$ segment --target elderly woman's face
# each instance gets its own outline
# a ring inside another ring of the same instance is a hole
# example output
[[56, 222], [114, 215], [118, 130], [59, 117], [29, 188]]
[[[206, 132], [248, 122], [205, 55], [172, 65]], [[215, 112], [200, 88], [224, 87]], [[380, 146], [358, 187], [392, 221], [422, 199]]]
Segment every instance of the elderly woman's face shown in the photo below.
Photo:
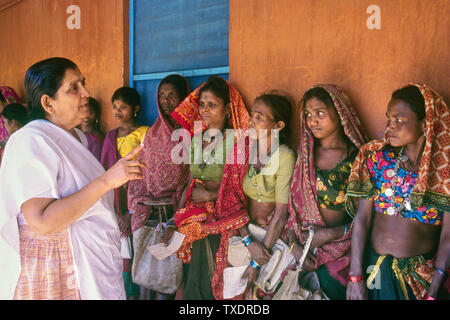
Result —
[[306, 119], [307, 127], [311, 130], [314, 137], [318, 139], [322, 139], [328, 137], [335, 132], [340, 129], [340, 122], [337, 113], [334, 108], [328, 108], [319, 98], [313, 97], [306, 101], [305, 104], [304, 114]]
[[210, 91], [204, 91], [201, 95], [199, 101], [199, 112], [203, 122], [207, 125], [208, 128], [213, 128], [217, 129], [222, 130], [225, 126], [229, 112], [230, 112], [225, 105], [223, 100], [215, 95]]
[[64, 76], [62, 83], [54, 98], [50, 98], [50, 120], [56, 124], [61, 126], [68, 130], [72, 129], [81, 123], [88, 116], [90, 111], [88, 105], [89, 93], [85, 86], [85, 77], [81, 74], [79, 70], [67, 69]]
[[386, 136], [392, 147], [398, 147], [413, 143], [414, 143], [420, 138], [423, 133], [423, 129], [425, 121], [419, 121], [416, 114], [412, 110], [409, 104], [402, 100], [397, 99], [393, 99], [389, 102], [386, 117], [387, 115]]
[[270, 138], [271, 134], [271, 129], [276, 129], [276, 123], [270, 107], [266, 105], [263, 101], [257, 99], [252, 106], [251, 111], [251, 115], [249, 125], [249, 129], [255, 129], [253, 130], [249, 130], [249, 135], [251, 139], [257, 140], [266, 138]]
[[158, 98], [159, 104], [163, 113], [167, 116], [171, 116], [170, 115], [177, 106], [181, 103], [181, 99], [178, 94], [173, 84], [169, 83], [165, 83], [160, 86], [158, 93]]

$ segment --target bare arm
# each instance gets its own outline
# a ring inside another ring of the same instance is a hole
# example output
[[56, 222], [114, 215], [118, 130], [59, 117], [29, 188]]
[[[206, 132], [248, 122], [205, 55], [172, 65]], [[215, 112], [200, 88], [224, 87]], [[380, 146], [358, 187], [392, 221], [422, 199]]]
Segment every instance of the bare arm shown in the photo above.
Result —
[[[352, 276], [360, 276], [363, 272], [363, 255], [367, 237], [373, 221], [373, 200], [359, 199], [358, 204], [358, 209], [353, 223], [353, 227], [351, 245], [351, 259], [349, 275]], [[364, 280], [359, 282], [349, 282], [347, 288], [347, 300], [355, 300], [366, 299], [366, 293], [365, 284]]]
[[193, 178], [192, 174], [189, 174], [189, 177], [188, 182], [183, 192], [182, 193], [179, 204], [178, 205], [178, 209], [179, 209], [183, 208], [186, 200], [186, 195], [190, 185], [193, 179]]
[[120, 160], [100, 177], [96, 179], [78, 191], [66, 197], [60, 199], [38, 198], [33, 198], [26, 201], [21, 205], [21, 210], [29, 226], [36, 232], [40, 234], [45, 234], [55, 232], [66, 228], [77, 220], [81, 216], [107, 192], [122, 185], [132, 179], [142, 179], [141, 169], [146, 166], [138, 160], [131, 159], [142, 150], [143, 146], [139, 146], [132, 151], [126, 156]]
[[[443, 219], [442, 228], [441, 232], [439, 245], [436, 257], [435, 263], [435, 267], [438, 268], [446, 273], [449, 267], [450, 247], [450, 216], [448, 211], [443, 214]], [[433, 276], [431, 284], [427, 294], [432, 297], [436, 297], [439, 289], [445, 277], [445, 276], [436, 270], [435, 269]]]
[[287, 221], [288, 215], [288, 204], [276, 203], [275, 211], [271, 221], [266, 235], [264, 239], [264, 243], [265, 247], [271, 249], [275, 243], [280, 236], [284, 228]]

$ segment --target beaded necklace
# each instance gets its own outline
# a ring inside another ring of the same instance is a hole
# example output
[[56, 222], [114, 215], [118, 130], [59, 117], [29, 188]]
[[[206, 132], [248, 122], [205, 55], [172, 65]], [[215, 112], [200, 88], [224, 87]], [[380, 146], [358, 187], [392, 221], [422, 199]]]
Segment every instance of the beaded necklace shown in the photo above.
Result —
[[[203, 156], [203, 149], [202, 152], [202, 162], [199, 166], [202, 172], [203, 174], [203, 172], [207, 166], [211, 166], [214, 162], [215, 154], [215, 150], [214, 148], [211, 152], [211, 158], [210, 156], [211, 161], [209, 162], [206, 161]], [[221, 131], [222, 133], [222, 142], [224, 142], [226, 138], [226, 128], [225, 128]], [[212, 140], [210, 143], [206, 145], [207, 146], [212, 143], [214, 142]], [[205, 141], [203, 143], [203, 147], [205, 147]], [[215, 140], [215, 135], [214, 138]]]

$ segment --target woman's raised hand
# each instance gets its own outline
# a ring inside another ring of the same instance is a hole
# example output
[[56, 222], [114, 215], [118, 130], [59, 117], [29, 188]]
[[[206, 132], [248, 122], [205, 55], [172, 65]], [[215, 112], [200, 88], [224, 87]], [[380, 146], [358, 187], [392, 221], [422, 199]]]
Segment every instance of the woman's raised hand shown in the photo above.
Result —
[[125, 156], [118, 161], [109, 169], [105, 173], [102, 178], [106, 185], [112, 189], [118, 188], [119, 187], [131, 180], [143, 179], [142, 170], [146, 168], [145, 164], [138, 160], [133, 160], [145, 146], [142, 143]]
[[247, 248], [248, 248], [253, 259], [257, 264], [262, 265], [266, 264], [270, 259], [271, 255], [269, 251], [264, 245], [264, 244], [255, 240], [253, 240]]

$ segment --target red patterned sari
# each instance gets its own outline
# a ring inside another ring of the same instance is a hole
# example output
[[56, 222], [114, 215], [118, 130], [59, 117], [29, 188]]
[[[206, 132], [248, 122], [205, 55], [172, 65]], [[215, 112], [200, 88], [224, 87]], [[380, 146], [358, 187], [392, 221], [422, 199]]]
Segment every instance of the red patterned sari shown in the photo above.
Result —
[[[450, 212], [450, 111], [443, 99], [436, 91], [424, 84], [410, 83], [421, 91], [425, 102], [425, 130], [426, 136], [424, 149], [418, 172], [418, 177], [409, 197], [411, 205], [415, 208], [422, 206], [429, 206], [445, 212]], [[367, 163], [368, 157], [371, 152], [381, 150], [388, 144], [387, 139], [372, 140], [362, 147], [354, 163], [349, 179], [349, 184], [347, 190], [347, 195], [349, 199], [362, 197], [369, 198], [376, 193], [375, 187], [371, 181]], [[419, 300], [424, 294], [427, 288], [425, 282], [419, 284], [414, 277], [419, 274], [430, 284], [433, 270], [424, 264], [417, 264], [414, 272], [404, 278]], [[448, 277], [444, 286], [450, 293], [450, 281]]]
[[[205, 238], [209, 235], [221, 234], [220, 245], [215, 257], [215, 268], [212, 280], [212, 289], [215, 299], [223, 299], [223, 270], [227, 264], [228, 238], [237, 233], [238, 229], [248, 223], [249, 219], [246, 208], [241, 210], [228, 206], [245, 200], [245, 195], [239, 191], [242, 182], [239, 177], [240, 167], [226, 164], [224, 170], [216, 202], [208, 202], [196, 203], [190, 200], [190, 193], [196, 183], [204, 183], [198, 179], [194, 179], [189, 188], [186, 198], [185, 207], [175, 212], [175, 221], [179, 232], [186, 235], [182, 245], [176, 254], [186, 263], [190, 263], [192, 242]], [[186, 98], [175, 110], [172, 115], [182, 126], [194, 134], [194, 121], [200, 120], [198, 109], [200, 86]], [[242, 98], [239, 93], [229, 82], [231, 116], [228, 125], [236, 129], [248, 130], [249, 115]], [[235, 148], [240, 144], [235, 143]]]

